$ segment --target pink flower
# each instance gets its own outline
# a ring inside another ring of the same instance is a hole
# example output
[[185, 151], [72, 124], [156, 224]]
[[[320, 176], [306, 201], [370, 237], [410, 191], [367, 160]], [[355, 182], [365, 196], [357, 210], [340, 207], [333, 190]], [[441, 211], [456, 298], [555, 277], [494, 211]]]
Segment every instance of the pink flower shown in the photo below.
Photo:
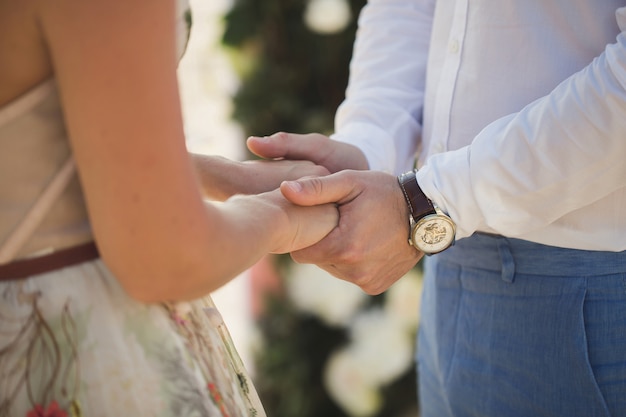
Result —
[[68, 417], [67, 412], [61, 409], [56, 401], [52, 401], [45, 410], [41, 405], [37, 404], [32, 410], [27, 413], [26, 417]]

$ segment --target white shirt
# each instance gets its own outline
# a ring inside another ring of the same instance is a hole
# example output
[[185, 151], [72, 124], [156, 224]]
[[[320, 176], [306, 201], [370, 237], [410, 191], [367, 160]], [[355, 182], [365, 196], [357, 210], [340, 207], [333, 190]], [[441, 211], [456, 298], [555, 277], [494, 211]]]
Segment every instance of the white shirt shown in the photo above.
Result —
[[608, 0], [372, 0], [362, 11], [346, 99], [337, 112], [335, 138], [358, 146], [366, 155], [371, 168], [397, 174], [410, 169], [414, 158], [418, 154], [418, 182], [425, 193], [457, 222], [457, 240], [480, 230], [550, 245], [579, 249], [626, 251], [626, 27], [626, 1]]

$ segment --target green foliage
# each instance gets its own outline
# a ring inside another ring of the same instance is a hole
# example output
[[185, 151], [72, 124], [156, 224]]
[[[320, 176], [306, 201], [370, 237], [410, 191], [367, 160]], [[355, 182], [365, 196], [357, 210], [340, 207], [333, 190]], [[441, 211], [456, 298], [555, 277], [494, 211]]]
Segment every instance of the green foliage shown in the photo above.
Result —
[[[240, 73], [242, 84], [234, 99], [235, 109], [234, 118], [241, 123], [247, 135], [267, 135], [281, 130], [301, 133], [316, 132], [327, 133], [332, 132], [334, 113], [344, 97], [356, 25], [355, 17], [345, 30], [336, 34], [324, 35], [313, 32], [303, 24], [303, 14], [306, 4], [305, 0], [237, 0], [226, 16], [226, 27], [222, 42], [234, 50], [234, 61]], [[365, 0], [351, 0], [352, 15], [356, 17]]]

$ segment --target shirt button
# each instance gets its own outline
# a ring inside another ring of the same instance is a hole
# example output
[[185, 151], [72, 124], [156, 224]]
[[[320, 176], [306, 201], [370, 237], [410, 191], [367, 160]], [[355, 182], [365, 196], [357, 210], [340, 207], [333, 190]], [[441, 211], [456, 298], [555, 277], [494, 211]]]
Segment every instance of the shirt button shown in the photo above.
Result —
[[459, 42], [455, 39], [451, 41], [449, 45], [449, 52], [454, 54], [458, 53], [459, 49]]

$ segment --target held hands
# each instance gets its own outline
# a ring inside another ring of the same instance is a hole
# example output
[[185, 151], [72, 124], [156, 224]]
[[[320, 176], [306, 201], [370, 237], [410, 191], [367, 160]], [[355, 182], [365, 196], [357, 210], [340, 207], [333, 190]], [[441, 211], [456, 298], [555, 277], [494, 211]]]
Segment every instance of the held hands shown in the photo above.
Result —
[[250, 137], [247, 141], [247, 145], [250, 151], [259, 156], [268, 159], [274, 159], [279, 158], [293, 162], [308, 160], [319, 166], [324, 166], [331, 174], [346, 169], [359, 170], [365, 170], [369, 168], [366, 158], [360, 150], [352, 145], [330, 139], [326, 136], [317, 133], [307, 134], [297, 134], [280, 132], [268, 137]]
[[261, 216], [269, 220], [263, 224], [258, 224], [260, 228], [269, 227], [273, 231], [274, 238], [269, 251], [275, 253], [289, 253], [312, 245], [324, 238], [327, 234], [337, 226], [339, 218], [339, 214], [335, 204], [322, 204], [308, 207], [294, 204], [288, 201], [278, 189], [273, 191], [251, 196], [237, 196], [228, 201], [240, 200], [239, 203], [247, 201], [250, 206], [246, 209], [253, 213], [258, 213], [269, 211], [269, 215]]
[[190, 154], [198, 175], [202, 189], [207, 197], [214, 200], [223, 201], [237, 194], [257, 194], [277, 189], [283, 180], [293, 180], [309, 176], [321, 176], [344, 169], [368, 169], [367, 161], [359, 149], [353, 146], [332, 140], [325, 136], [318, 134], [301, 135], [282, 133], [277, 133], [269, 137], [252, 137], [247, 140], [250, 151], [266, 159], [240, 162], [234, 161], [215, 155]]
[[307, 160], [294, 161], [288, 160], [253, 160], [241, 162], [214, 155], [190, 154], [200, 181], [201, 188], [207, 198], [218, 201], [224, 201], [236, 194], [244, 194], [249, 195], [262, 193], [277, 189], [282, 181], [298, 179], [307, 176], [317, 176], [330, 174], [327, 168]]
[[302, 246], [302, 250], [292, 250], [291, 255], [295, 262], [316, 264], [335, 276], [358, 285], [368, 294], [377, 294], [383, 292], [415, 265], [423, 255], [408, 244], [409, 220], [408, 208], [395, 176], [380, 172], [366, 171], [369, 167], [364, 154], [355, 146], [333, 140], [321, 134], [290, 134], [281, 132], [268, 137], [250, 137], [247, 142], [248, 148], [256, 155], [275, 160], [270, 163], [308, 160], [316, 165], [325, 167], [332, 175], [284, 182], [280, 187], [285, 198], [298, 205], [311, 207], [321, 204], [336, 203], [339, 211], [338, 225], [320, 241], [308, 247]]
[[304, 206], [311, 206], [332, 202], [337, 202], [339, 213], [339, 224], [323, 239], [312, 246], [290, 253], [295, 262], [316, 264], [335, 276], [354, 283], [370, 294], [378, 294], [384, 291], [415, 265], [424, 255], [408, 244], [409, 214], [407, 206], [395, 176], [381, 172], [369, 171], [343, 171], [325, 177], [309, 178], [284, 182], [281, 186], [282, 194], [292, 202]]
[[307, 160], [300, 160], [296, 161], [286, 160], [266, 161], [268, 160], [250, 160], [242, 162], [244, 172], [238, 193], [247, 194], [255, 194], [268, 191], [275, 190], [279, 187], [281, 182], [285, 180], [295, 180], [303, 177], [328, 175], [330, 172], [324, 167]]

